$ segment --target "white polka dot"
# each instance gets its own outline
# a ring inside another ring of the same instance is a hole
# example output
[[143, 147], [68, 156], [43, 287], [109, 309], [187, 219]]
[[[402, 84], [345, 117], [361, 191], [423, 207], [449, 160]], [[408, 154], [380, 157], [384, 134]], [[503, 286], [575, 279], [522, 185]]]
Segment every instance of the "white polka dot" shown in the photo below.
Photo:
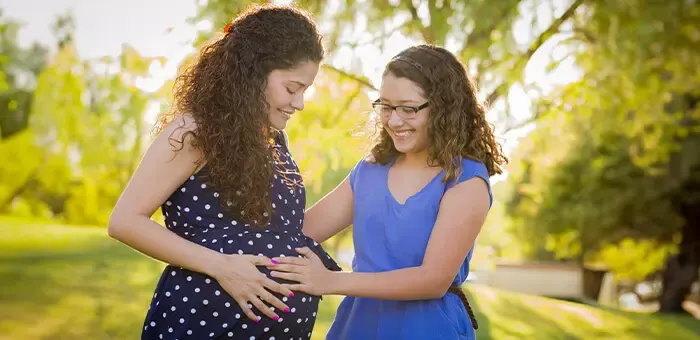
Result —
[[212, 222], [212, 224], [209, 224], [209, 228], [213, 228], [211, 229], [215, 228], [215, 226]]
[[197, 293], [201, 292], [200, 291], [200, 288], [197, 287], [197, 289], [196, 287], [194, 291]]
[[153, 328], [156, 324], [154, 321], [151, 321], [150, 324]]
[[176, 311], [176, 307], [174, 306], [172, 306], [171, 309], [171, 311]]
[[207, 204], [204, 206], [206, 210], [208, 210], [212, 207], [208, 204]]
[[201, 187], [203, 189], [205, 189], [207, 187], [206, 184], [202, 184]]
[[306, 302], [306, 298], [304, 296], [302, 299], [302, 302]]
[[165, 311], [162, 315], [163, 318], [166, 318], [167, 314]]
[[284, 331], [286, 334], [289, 330], [289, 328], [285, 328]]
[[302, 321], [302, 320], [300, 317], [297, 321], [297, 323], [301, 323]]
[[282, 301], [283, 299], [283, 303], [284, 302], [288, 301], [288, 298], [287, 297], [283, 297]]
[[184, 188], [181, 188], [181, 192], [186, 192], [186, 188], [182, 187]]
[[225, 323], [221, 326], [224, 328], [228, 327], [228, 325], [229, 324]]
[[243, 324], [242, 327], [243, 329], [247, 329], [248, 325], [247, 327], [247, 324]]
[[165, 297], [170, 297], [171, 295], [172, 294], [168, 291], [166, 291], [165, 295], [167, 296]]
[[217, 198], [219, 197], [219, 193], [217, 192], [216, 192], [212, 195]]
[[192, 335], [193, 334], [192, 330], [188, 330], [187, 333], [188, 335]]
[[180, 318], [179, 321], [181, 324], [184, 324], [185, 321], [184, 318]]
[[267, 247], [268, 249], [272, 249], [273, 248], [272, 244], [268, 244]]
[[278, 321], [280, 324], [283, 320], [283, 318], [279, 318]]
[[179, 284], [178, 286], [177, 284], [175, 287], [175, 290], [179, 290], [180, 288]]
[[264, 332], [268, 332], [269, 330], [268, 326], [267, 328], [266, 326], [264, 329]]
[[173, 332], [173, 328], [171, 327], [169, 327], [168, 330], [169, 333], [172, 333]]
[[237, 221], [234, 220], [230, 223], [233, 225], [237, 225], [238, 224]]
[[292, 308], [291, 311], [293, 314], [296, 310], [296, 308]]
[[216, 296], [219, 296], [220, 295], [220, 291], [218, 290], [216, 290], [215, 293]]
[[183, 299], [183, 302], [187, 302], [188, 300], [188, 298], [187, 297], [183, 297], [182, 301]]
[[197, 221], [201, 221], [202, 219], [202, 217], [201, 216], [197, 216], [196, 219]]
[[225, 305], [225, 307], [228, 307], [226, 308], [230, 307], [231, 304], [228, 302], [226, 302]]
[[191, 314], [195, 314], [196, 313], [196, 309], [194, 308], [191, 309]]
[[240, 314], [236, 313], [238, 314], [235, 314], [235, 318], [238, 319], [240, 319], [241, 315], [240, 317]]
[[199, 322], [201, 323], [200, 324], [201, 326], [205, 326], [206, 324], [207, 323], [203, 320]]
[[209, 337], [214, 337], [215, 333], [213, 332], [212, 331], [209, 335]]
[[194, 196], [191, 198], [195, 201], [199, 200], [198, 199], [198, 196]]
[[218, 312], [213, 312], [213, 314], [211, 314], [215, 317], [218, 317], [219, 313], [218, 315]]
[[254, 245], [254, 243], [251, 239], [250, 241], [248, 241], [249, 246], [250, 245]]
[[191, 210], [187, 207], [185, 207], [184, 210], [185, 212], [189, 212]]
[[228, 335], [229, 337], [233, 337], [233, 332], [229, 332]]
[[171, 275], [174, 276], [176, 275], [175, 271], [171, 271]]
[[205, 279], [205, 283], [210, 284], [211, 283], [211, 279], [207, 278]]
[[222, 213], [218, 213], [217, 217], [220, 218], [224, 217], [223, 216], [223, 214]]
[[204, 305], [208, 305], [209, 303], [210, 302], [206, 299], [202, 301], [204, 302], [203, 303]]

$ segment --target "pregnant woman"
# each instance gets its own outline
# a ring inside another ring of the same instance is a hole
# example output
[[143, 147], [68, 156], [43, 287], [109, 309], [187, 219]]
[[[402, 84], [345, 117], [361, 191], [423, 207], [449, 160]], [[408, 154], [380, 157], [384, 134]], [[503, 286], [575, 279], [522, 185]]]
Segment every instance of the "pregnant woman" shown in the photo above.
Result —
[[[225, 28], [225, 34], [203, 48], [197, 61], [179, 76], [176, 83], [174, 111], [165, 116], [161, 131], [146, 153], [113, 211], [109, 225], [109, 235], [149, 256], [167, 263], [155, 290], [142, 329], [143, 339], [310, 339], [320, 296], [293, 292], [279, 284], [284, 280], [270, 278], [265, 265], [273, 263], [271, 257], [298, 256], [294, 248], [311, 247], [330, 269], [340, 270], [319, 245], [302, 234], [305, 204], [304, 182], [287, 147], [284, 128], [294, 113], [303, 109], [304, 93], [315, 80], [323, 54], [320, 35], [315, 24], [306, 13], [292, 7], [267, 5], [251, 7]], [[163, 211], [166, 229], [150, 219], [158, 207]]]

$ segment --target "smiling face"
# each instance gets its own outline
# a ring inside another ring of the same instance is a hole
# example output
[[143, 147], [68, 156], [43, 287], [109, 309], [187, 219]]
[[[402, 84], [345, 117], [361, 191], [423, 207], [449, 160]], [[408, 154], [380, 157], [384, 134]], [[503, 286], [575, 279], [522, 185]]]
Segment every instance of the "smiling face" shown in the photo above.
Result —
[[[392, 139], [395, 148], [398, 152], [406, 154], [418, 154], [427, 152], [429, 144], [428, 127], [428, 119], [431, 108], [427, 107], [418, 111], [409, 118], [402, 118], [396, 110], [388, 110], [380, 116], [383, 127]], [[428, 101], [422, 89], [415, 83], [407, 78], [397, 77], [392, 72], [387, 72], [383, 78], [379, 92], [381, 103], [393, 106], [400, 106], [419, 107]]]
[[319, 63], [307, 61], [303, 62], [292, 68], [287, 70], [273, 70], [269, 75], [267, 81], [267, 86], [265, 91], [266, 99], [270, 107], [269, 116], [270, 125], [277, 130], [283, 130], [286, 126], [288, 121], [295, 112], [303, 110], [304, 106], [304, 94], [308, 87], [312, 85], [319, 70]]

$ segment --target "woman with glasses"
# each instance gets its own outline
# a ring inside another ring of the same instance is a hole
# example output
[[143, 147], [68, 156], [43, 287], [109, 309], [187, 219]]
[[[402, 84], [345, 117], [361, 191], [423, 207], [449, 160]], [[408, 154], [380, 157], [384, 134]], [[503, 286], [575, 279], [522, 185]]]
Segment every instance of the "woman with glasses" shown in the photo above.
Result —
[[389, 62], [384, 71], [378, 99], [372, 105], [378, 117], [379, 135], [369, 155], [354, 167], [348, 177], [333, 191], [307, 211], [303, 232], [320, 243], [352, 224], [355, 253], [352, 272], [333, 272], [325, 268], [319, 258], [306, 248], [298, 249], [304, 258], [273, 258], [280, 263], [272, 266], [271, 276], [297, 282], [289, 285], [290, 289], [311, 294], [346, 294], [326, 339], [474, 339], [477, 322], [460, 287], [467, 277], [474, 243], [490, 208], [492, 200], [489, 177], [502, 172], [501, 168], [507, 161], [485, 117], [485, 108], [478, 100], [475, 86], [469, 78], [463, 65], [446, 49], [421, 44], [404, 50]]

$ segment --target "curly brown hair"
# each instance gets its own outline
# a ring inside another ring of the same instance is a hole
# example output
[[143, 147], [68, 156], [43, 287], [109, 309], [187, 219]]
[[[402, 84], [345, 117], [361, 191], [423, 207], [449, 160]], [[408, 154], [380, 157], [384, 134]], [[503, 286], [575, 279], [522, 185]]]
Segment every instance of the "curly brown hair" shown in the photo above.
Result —
[[[219, 198], [227, 212], [258, 225], [266, 225], [271, 214], [270, 183], [273, 172], [271, 147], [275, 132], [270, 126], [268, 115], [269, 107], [265, 94], [268, 76], [272, 71], [292, 68], [303, 62], [321, 62], [324, 56], [322, 37], [310, 14], [296, 7], [265, 4], [251, 6], [236, 17], [226, 29], [226, 33], [204, 46], [196, 60], [182, 71], [176, 79], [174, 89], [174, 104], [171, 111], [163, 117], [159, 124], [161, 129], [178, 115], [187, 114], [192, 116], [196, 125], [195, 131], [188, 132], [192, 138], [192, 145], [200, 150], [203, 156], [201, 162], [205, 163], [207, 180], [220, 194]], [[182, 145], [185, 137], [175, 141]]]
[[[428, 136], [429, 140], [428, 155], [428, 165], [439, 166], [447, 171], [443, 181], [448, 182], [458, 177], [461, 170], [463, 157], [484, 163], [490, 175], [501, 174], [502, 168], [509, 160], [504, 156], [501, 146], [495, 139], [492, 125], [487, 122], [485, 117], [486, 107], [477, 99], [477, 88], [467, 73], [465, 68], [452, 53], [443, 48], [430, 45], [417, 45], [402, 51], [387, 64], [383, 75], [390, 73], [396, 77], [408, 79], [417, 84], [423, 91], [430, 104], [430, 112], [428, 120]], [[371, 150], [371, 161], [386, 165], [399, 154], [389, 134], [378, 121], [378, 135]]]

